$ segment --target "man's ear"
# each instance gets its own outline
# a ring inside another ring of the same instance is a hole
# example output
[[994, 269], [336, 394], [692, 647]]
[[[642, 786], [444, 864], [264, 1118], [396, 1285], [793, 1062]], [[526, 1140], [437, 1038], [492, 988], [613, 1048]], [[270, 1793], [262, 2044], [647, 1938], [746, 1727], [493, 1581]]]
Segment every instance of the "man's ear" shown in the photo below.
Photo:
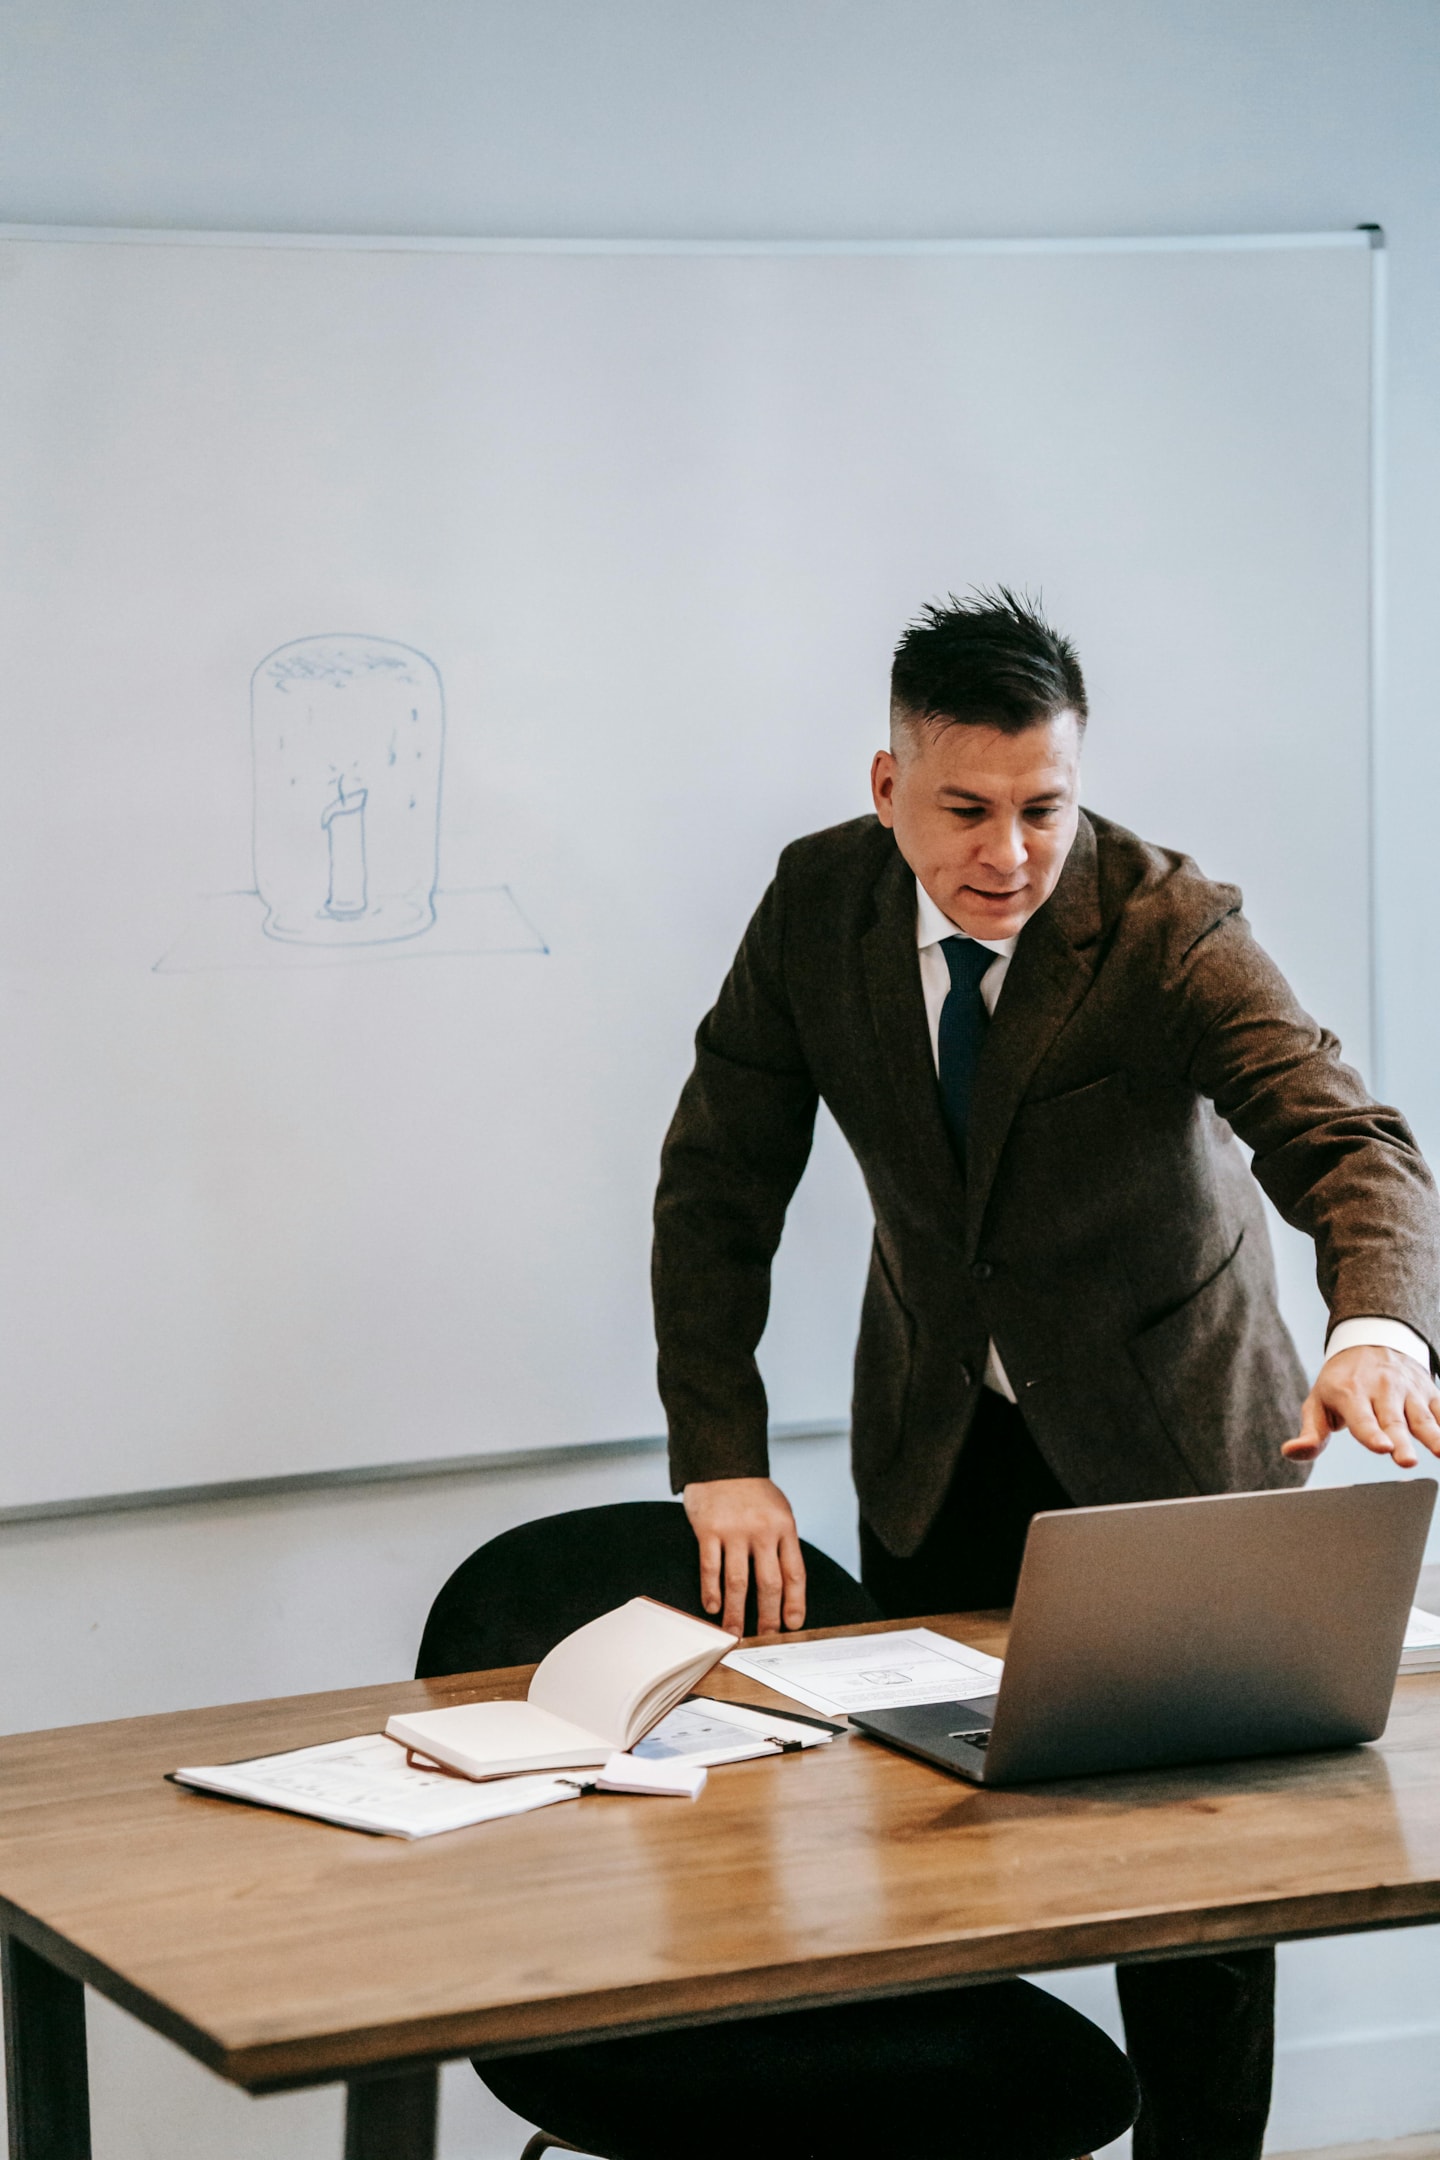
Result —
[[880, 750], [874, 756], [870, 776], [874, 808], [881, 823], [887, 827], [894, 827], [893, 794], [899, 768], [893, 753], [888, 750]]

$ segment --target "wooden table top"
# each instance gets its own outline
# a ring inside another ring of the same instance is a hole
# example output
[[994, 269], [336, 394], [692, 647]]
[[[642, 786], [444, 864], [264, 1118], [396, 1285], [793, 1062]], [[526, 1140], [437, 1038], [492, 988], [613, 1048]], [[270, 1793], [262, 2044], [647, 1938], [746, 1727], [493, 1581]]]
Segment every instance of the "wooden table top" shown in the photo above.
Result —
[[[695, 2022], [761, 2005], [797, 2005], [1160, 1952], [1440, 1919], [1440, 1674], [1402, 1679], [1383, 1742], [1337, 1753], [986, 1792], [855, 1736], [810, 1753], [717, 1768], [698, 1803], [606, 1795], [413, 1843], [359, 1834], [178, 1789], [162, 1778], [175, 1765], [235, 1759], [380, 1729], [394, 1709], [523, 1694], [530, 1667], [72, 1728], [0, 1740], [0, 1926], [156, 2027], [226, 2078], [255, 2091], [342, 2078], [368, 2065], [510, 2050], [563, 2036]], [[1004, 1616], [953, 1616], [928, 1623], [994, 1652], [1004, 1651]], [[705, 1690], [779, 1707], [781, 1698], [719, 1670]]]

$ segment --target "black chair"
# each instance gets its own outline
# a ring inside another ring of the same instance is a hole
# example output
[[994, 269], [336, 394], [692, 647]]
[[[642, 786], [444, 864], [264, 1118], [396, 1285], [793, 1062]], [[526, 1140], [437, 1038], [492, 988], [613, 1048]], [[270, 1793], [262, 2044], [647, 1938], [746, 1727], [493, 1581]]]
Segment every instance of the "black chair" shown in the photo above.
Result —
[[[555, 1643], [589, 1620], [637, 1595], [646, 1595], [713, 1622], [700, 1603], [697, 1544], [679, 1502], [640, 1501], [576, 1510], [520, 1525], [483, 1545], [456, 1569], [437, 1596], [426, 1621], [417, 1663], [417, 1678], [539, 1661]], [[881, 1621], [880, 1608], [846, 1570], [813, 1546], [802, 1544], [807, 1571], [807, 1625], [822, 1627]], [[745, 1632], [757, 1631], [753, 1584], [746, 1606]]]
[[[613, 2039], [476, 2063], [483, 2082], [512, 2111], [544, 2127], [525, 2147], [524, 2160], [556, 2147], [616, 2160], [752, 2160], [1004, 2160], [1074, 2160], [1121, 2135], [1139, 2111], [1138, 2088], [1125, 2055], [1087, 2019], [1040, 1989], [1015, 1980], [854, 2004], [771, 2013], [694, 2029]], [[455, 1571], [435, 1601], [423, 1633], [417, 1678], [533, 1662], [576, 1627], [640, 1593], [701, 1615], [695, 1540], [679, 1503], [638, 1502], [575, 1511], [519, 1526], [484, 1545]], [[808, 1625], [832, 1627], [881, 1617], [865, 1590], [829, 1557], [805, 1544]]]

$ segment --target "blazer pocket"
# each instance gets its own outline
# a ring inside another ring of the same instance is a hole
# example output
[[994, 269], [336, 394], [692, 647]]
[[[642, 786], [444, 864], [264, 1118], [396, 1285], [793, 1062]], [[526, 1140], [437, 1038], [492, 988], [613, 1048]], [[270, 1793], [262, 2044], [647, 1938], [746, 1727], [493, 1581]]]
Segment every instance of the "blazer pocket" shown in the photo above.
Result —
[[1074, 1088], [1053, 1094], [1025, 1097], [1021, 1107], [1026, 1110], [1057, 1111], [1071, 1108], [1086, 1109], [1109, 1100], [1120, 1102], [1129, 1092], [1128, 1074], [1117, 1070]]
[[1168, 1357], [1178, 1344], [1193, 1335], [1198, 1324], [1202, 1328], [1223, 1303], [1230, 1288], [1229, 1278], [1245, 1242], [1245, 1233], [1242, 1228], [1232, 1247], [1212, 1273], [1174, 1305], [1131, 1339], [1129, 1346], [1131, 1353], [1144, 1368]]
[[1240, 1263], [1245, 1240], [1244, 1230], [1220, 1266], [1183, 1300], [1131, 1339], [1126, 1346], [1173, 1446], [1190, 1469], [1201, 1491], [1217, 1489], [1238, 1419], [1244, 1419], [1255, 1376], [1256, 1355], [1268, 1348], [1262, 1317]]

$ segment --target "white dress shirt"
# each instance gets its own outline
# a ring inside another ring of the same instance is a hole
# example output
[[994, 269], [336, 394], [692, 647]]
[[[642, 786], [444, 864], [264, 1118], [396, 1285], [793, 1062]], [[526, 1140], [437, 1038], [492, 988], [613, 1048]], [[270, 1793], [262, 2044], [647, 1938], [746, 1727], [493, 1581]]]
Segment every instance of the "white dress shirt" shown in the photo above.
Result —
[[[939, 1065], [938, 1031], [941, 1010], [951, 986], [948, 964], [940, 948], [943, 939], [968, 936], [940, 910], [917, 878], [917, 939], [920, 973], [932, 1052], [938, 1076]], [[1405, 1324], [1389, 1317], [1355, 1317], [1338, 1323], [1327, 1336], [1326, 1360], [1351, 1346], [1391, 1347], [1415, 1359], [1428, 1375], [1430, 1367], [1429, 1346]], [[997, 956], [980, 980], [980, 994], [990, 1015], [994, 1015], [1018, 938], [975, 941]], [[988, 1344], [984, 1384], [1013, 1403], [1017, 1400], [993, 1341]]]

